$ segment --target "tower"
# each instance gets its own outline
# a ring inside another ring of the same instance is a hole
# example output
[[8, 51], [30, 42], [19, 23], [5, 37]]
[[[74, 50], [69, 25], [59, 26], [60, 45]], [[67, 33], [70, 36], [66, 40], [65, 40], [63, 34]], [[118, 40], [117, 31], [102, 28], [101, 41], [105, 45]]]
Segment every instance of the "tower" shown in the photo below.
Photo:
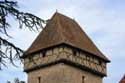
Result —
[[106, 63], [110, 62], [108, 58], [102, 54], [99, 50], [86, 34], [76, 22], [70, 18], [61, 14], [57, 12], [56, 12], [49, 21], [46, 25], [45, 27], [35, 40], [30, 47], [25, 53], [22, 57], [24, 60], [24, 71], [27, 72], [28, 76], [28, 83], [102, 83], [102, 80], [105, 75], [106, 77]]

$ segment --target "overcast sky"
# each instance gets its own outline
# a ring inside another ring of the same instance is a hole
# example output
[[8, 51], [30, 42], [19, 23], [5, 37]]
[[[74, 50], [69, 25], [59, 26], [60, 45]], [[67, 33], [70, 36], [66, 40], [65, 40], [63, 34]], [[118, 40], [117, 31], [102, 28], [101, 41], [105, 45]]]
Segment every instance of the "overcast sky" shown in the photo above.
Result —
[[[125, 73], [125, 0], [19, 0], [21, 1], [18, 0], [18, 2], [20, 9], [21, 10], [26, 12], [26, 11], [34, 14], [37, 16], [38, 16], [43, 19], [48, 19], [57, 11], [72, 18], [76, 20], [82, 28], [88, 35], [97, 46], [111, 61], [111, 63], [109, 63], [107, 67], [108, 69], [107, 74], [108, 72], [108, 76], [104, 78], [103, 82], [106, 83], [118, 83], [121, 78]], [[38, 33], [32, 32], [26, 29], [20, 30], [16, 29], [18, 25], [15, 21], [12, 21], [12, 28], [10, 29], [9, 30], [10, 35], [13, 36], [13, 39], [9, 39], [9, 40], [19, 47], [26, 50], [31, 44], [36, 37], [37, 37]], [[23, 80], [27, 80], [27, 76], [26, 73], [23, 72], [23, 67], [21, 66], [18, 68], [12, 67], [10, 64], [8, 68], [4, 68], [4, 66], [2, 71], [0, 71], [0, 83], [6, 83], [6, 80], [12, 80], [16, 77], [18, 77]]]

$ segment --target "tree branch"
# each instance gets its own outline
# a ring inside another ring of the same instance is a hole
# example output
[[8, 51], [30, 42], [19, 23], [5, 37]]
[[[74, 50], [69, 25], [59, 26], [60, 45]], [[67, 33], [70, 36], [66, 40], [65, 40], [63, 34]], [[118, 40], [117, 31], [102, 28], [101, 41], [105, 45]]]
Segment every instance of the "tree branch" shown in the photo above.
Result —
[[20, 57], [24, 52], [24, 51], [17, 47], [12, 43], [7, 41], [7, 40], [0, 37], [0, 64], [4, 65], [5, 67], [6, 65], [6, 59], [8, 62], [9, 60], [12, 65], [16, 66], [14, 62], [15, 59], [20, 59]]
[[[7, 32], [7, 30], [10, 26], [10, 25], [7, 20], [7, 18], [9, 15], [14, 17], [18, 22], [19, 23], [19, 27], [17, 28], [21, 29], [25, 26], [26, 27], [30, 30], [33, 31], [39, 31], [39, 29], [43, 28], [43, 23], [46, 23], [46, 21], [32, 14], [28, 13], [21, 12], [17, 9], [18, 5], [17, 7], [17, 2], [5, 0], [4, 1], [0, 1], [0, 33], [4, 34], [9, 37], [11, 38]], [[5, 67], [6, 65], [5, 61], [7, 60], [11, 61], [9, 62], [15, 66], [14, 59], [21, 58], [19, 57], [23, 54], [23, 50], [22, 50], [14, 45], [14, 44], [10, 42], [5, 39], [3, 39], [0, 35], [0, 64], [4, 65]]]
[[21, 29], [23, 26], [24, 25], [29, 28], [29, 30], [37, 31], [35, 30], [37, 30], [38, 32], [39, 28], [43, 28], [42, 23], [46, 23], [46, 21], [32, 14], [28, 13], [20, 12], [17, 8], [16, 10], [17, 4], [17, 2], [9, 1], [0, 1], [0, 31], [3, 31], [8, 37], [7, 31], [6, 30], [9, 25], [10, 25], [7, 21], [6, 19], [9, 14], [15, 17], [15, 20], [16, 18], [19, 22], [19, 28]]

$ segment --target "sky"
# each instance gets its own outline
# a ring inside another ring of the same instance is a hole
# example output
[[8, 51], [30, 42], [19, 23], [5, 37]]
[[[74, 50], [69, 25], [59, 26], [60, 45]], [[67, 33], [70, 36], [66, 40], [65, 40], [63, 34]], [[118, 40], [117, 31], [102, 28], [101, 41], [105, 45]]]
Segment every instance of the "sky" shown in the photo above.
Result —
[[[46, 20], [50, 18], [57, 11], [71, 18], [76, 20], [82, 28], [97, 46], [111, 61], [112, 62], [107, 65], [107, 74], [108, 76], [103, 79], [103, 83], [118, 83], [119, 81], [125, 73], [125, 0], [36, 0], [18, 0], [19, 9], [22, 11], [27, 12], [33, 13], [35, 15], [41, 18]], [[18, 23], [14, 21], [11, 21], [12, 25], [10, 29], [9, 30], [10, 35], [14, 37], [13, 38], [8, 40], [12, 42], [17, 46], [25, 50], [28, 48], [39, 33], [37, 32], [32, 32], [25, 28], [21, 30], [18, 29]], [[3, 67], [3, 68], [0, 72], [0, 83], [6, 83], [7, 79], [8, 80], [12, 81], [15, 77], [21, 78], [19, 79], [27, 81], [27, 74], [23, 72], [23, 65], [18, 62], [17, 60], [17, 64], [19, 64], [18, 68], [13, 67], [11, 64], [7, 64], [10, 66], [7, 68]]]

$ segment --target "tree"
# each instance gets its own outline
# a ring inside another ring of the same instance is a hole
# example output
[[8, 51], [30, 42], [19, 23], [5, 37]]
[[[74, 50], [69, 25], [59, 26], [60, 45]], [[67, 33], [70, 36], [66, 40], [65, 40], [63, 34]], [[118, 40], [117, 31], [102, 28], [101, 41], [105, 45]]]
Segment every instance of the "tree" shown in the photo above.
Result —
[[12, 83], [9, 81], [7, 81], [7, 83]]
[[6, 82], [8, 83], [27, 83], [24, 81], [18, 79], [20, 78], [16, 78], [12, 81], [14, 82], [8, 81]]
[[19, 79], [17, 78], [15, 78], [14, 81], [14, 83], [19, 83]]
[[[19, 27], [17, 28], [21, 29], [25, 27], [27, 27], [29, 30], [34, 31], [39, 31], [40, 28], [43, 28], [42, 24], [48, 22], [30, 13], [26, 13], [19, 11], [18, 7], [17, 2], [5, 0], [4, 1], [0, 1], [0, 34], [4, 34], [8, 37], [11, 38], [11, 37], [8, 33], [7, 31], [11, 24], [9, 22], [8, 24], [7, 17], [9, 16], [13, 16], [19, 24]], [[24, 52], [23, 50], [16, 46], [12, 43], [5, 39], [1, 36], [0, 37], [0, 65], [2, 65], [7, 66], [6, 64], [6, 60], [9, 60], [11, 64], [15, 65], [14, 63], [14, 59], [17, 58], [21, 59], [20, 58], [20, 57]], [[1, 69], [1, 66], [0, 67]]]

